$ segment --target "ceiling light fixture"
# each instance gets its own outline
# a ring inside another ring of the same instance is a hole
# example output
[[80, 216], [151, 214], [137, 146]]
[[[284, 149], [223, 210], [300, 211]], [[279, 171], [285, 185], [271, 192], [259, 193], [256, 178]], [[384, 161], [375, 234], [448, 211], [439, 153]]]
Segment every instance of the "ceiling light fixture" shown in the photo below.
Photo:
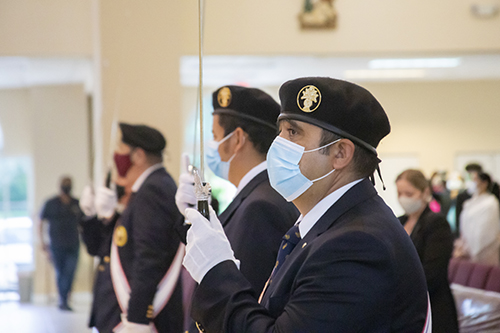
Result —
[[394, 69], [417, 68], [451, 68], [456, 67], [460, 65], [461, 59], [459, 58], [416, 58], [412, 59], [377, 59], [369, 61], [369, 69]]
[[421, 78], [425, 77], [425, 70], [419, 69], [400, 69], [396, 70], [385, 69], [381, 70], [348, 70], [344, 71], [344, 77], [347, 79], [402, 79]]

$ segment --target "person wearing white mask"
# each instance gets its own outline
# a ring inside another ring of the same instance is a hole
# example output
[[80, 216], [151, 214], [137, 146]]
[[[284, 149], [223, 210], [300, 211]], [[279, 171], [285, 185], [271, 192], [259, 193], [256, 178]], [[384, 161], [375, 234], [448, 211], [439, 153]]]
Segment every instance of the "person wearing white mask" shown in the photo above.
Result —
[[483, 172], [479, 172], [472, 177], [475, 184], [473, 193], [471, 198], [464, 203], [460, 218], [460, 239], [464, 244], [465, 254], [471, 261], [492, 265], [499, 265], [499, 250], [500, 216], [498, 199], [489, 190], [492, 181], [489, 175]]
[[301, 214], [296, 223], [285, 235], [279, 249], [275, 266], [260, 297], [252, 290], [251, 285], [238, 269], [238, 260], [213, 209], [208, 220], [195, 209], [186, 209], [185, 215], [191, 226], [187, 234], [186, 253], [183, 264], [199, 285], [194, 293], [191, 314], [202, 332], [396, 332], [415, 333], [430, 332], [431, 320], [425, 277], [416, 250], [399, 222], [390, 209], [378, 195], [373, 185], [373, 176], [379, 165], [376, 148], [382, 138], [391, 131], [388, 117], [378, 101], [365, 89], [349, 82], [323, 77], [305, 77], [286, 82], [280, 88], [281, 112], [279, 117], [280, 133], [271, 146], [267, 155], [269, 180], [273, 188], [287, 200], [293, 201]]
[[409, 169], [402, 172], [396, 179], [399, 203], [406, 213], [399, 219], [415, 246], [425, 272], [432, 310], [433, 325], [432, 329], [434, 333], [444, 332], [449, 333], [458, 332], [457, 312], [448, 281], [448, 265], [453, 249], [453, 236], [449, 225], [444, 215], [432, 212], [429, 207], [431, 195], [429, 182], [420, 170]]
[[[483, 169], [481, 165], [477, 163], [468, 163], [465, 167], [466, 174], [465, 175], [465, 189], [458, 194], [456, 200], [456, 209], [455, 213], [456, 217], [455, 219], [456, 223], [456, 236], [459, 237], [460, 225], [460, 217], [464, 204], [466, 200], [470, 199], [477, 190], [476, 183], [477, 175], [483, 172]], [[500, 186], [496, 182], [492, 180], [489, 190], [500, 201]]]
[[[277, 121], [281, 106], [269, 95], [260, 89], [231, 85], [218, 88], [213, 94], [213, 123], [212, 128], [213, 140], [207, 143], [206, 152], [206, 163], [215, 175], [231, 182], [238, 190], [231, 204], [220, 214], [220, 221], [235, 253], [241, 263], [240, 270], [253, 287], [256, 293], [260, 293], [273, 268], [283, 234], [293, 225], [299, 214], [295, 206], [285, 201], [270, 185], [267, 170], [266, 154], [278, 132]], [[196, 205], [192, 175], [185, 173], [179, 178], [179, 186], [176, 196], [176, 203], [182, 213], [187, 207]]]
[[[218, 88], [213, 94], [213, 123], [212, 128], [213, 138], [205, 147], [207, 165], [217, 176], [227, 180], [237, 187], [237, 192], [231, 203], [220, 215], [220, 221], [235, 253], [240, 261], [240, 270], [252, 286], [256, 293], [260, 293], [266, 282], [273, 268], [283, 234], [293, 225], [299, 214], [295, 206], [287, 201], [271, 187], [267, 172], [266, 154], [278, 132], [277, 121], [280, 108], [278, 103], [270, 96], [260, 89], [229, 85]], [[183, 213], [186, 208], [196, 204], [192, 175], [187, 172], [180, 176], [176, 199], [179, 210]], [[184, 292], [191, 290], [188, 280], [184, 279]], [[188, 331], [197, 331], [192, 321]]]

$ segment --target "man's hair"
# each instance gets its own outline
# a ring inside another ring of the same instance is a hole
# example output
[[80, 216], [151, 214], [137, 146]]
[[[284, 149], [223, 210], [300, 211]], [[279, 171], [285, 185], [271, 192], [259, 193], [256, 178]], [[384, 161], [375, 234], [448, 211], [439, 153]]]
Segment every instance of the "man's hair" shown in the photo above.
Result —
[[239, 127], [245, 132], [247, 133], [250, 141], [258, 152], [263, 155], [266, 155], [272, 143], [277, 135], [277, 130], [274, 130], [269, 127], [262, 125], [250, 120], [226, 114], [218, 114], [219, 118], [219, 124], [224, 130], [224, 136], [226, 136]]
[[[376, 169], [378, 165], [379, 161], [378, 157], [371, 152], [357, 144], [354, 142], [355, 149], [352, 161], [353, 163], [353, 170], [358, 177], [365, 177], [372, 176]], [[334, 133], [324, 129], [322, 129], [322, 134], [320, 142], [320, 146], [322, 146], [339, 139], [342, 139], [342, 137]], [[328, 155], [330, 150], [328, 146], [318, 152], [322, 154]]]
[[60, 186], [62, 183], [71, 182], [72, 184], [72, 177], [68, 175], [62, 175], [59, 180], [59, 181]]
[[480, 164], [476, 163], [470, 163], [465, 166], [465, 170], [468, 172], [478, 172], [478, 173], [482, 172], [482, 166]]
[[489, 174], [483, 172], [479, 172], [478, 177], [482, 182], [487, 182], [487, 189], [490, 193], [491, 191], [491, 186], [492, 182], [491, 178]]

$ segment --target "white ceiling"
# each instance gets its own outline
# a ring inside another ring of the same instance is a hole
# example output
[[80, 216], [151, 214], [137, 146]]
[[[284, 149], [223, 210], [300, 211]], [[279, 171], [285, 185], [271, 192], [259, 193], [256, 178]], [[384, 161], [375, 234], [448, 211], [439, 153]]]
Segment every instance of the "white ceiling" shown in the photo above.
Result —
[[[299, 57], [285, 56], [266, 57], [262, 56], [204, 56], [204, 86], [215, 87], [228, 84], [246, 84], [252, 86], [278, 86], [289, 79], [304, 76], [329, 76], [357, 82], [376, 81], [411, 81], [500, 79], [500, 54], [484, 54], [482, 55], [451, 55], [440, 57], [375, 58], [371, 57], [325, 57], [303, 56]], [[91, 92], [93, 88], [93, 64], [90, 58], [40, 58], [18, 57], [0, 57], [0, 89], [7, 89], [43, 85], [83, 83], [87, 92]], [[198, 58], [194, 56], [183, 56], [181, 60], [180, 72], [181, 84], [186, 87], [196, 87], [198, 83]]]
[[[487, 55], [455, 55], [440, 57], [375, 58], [371, 57], [296, 57], [282, 56], [272, 57], [250, 56], [205, 56], [203, 62], [204, 86], [219, 86], [231, 83], [241, 83], [253, 86], [278, 86], [287, 80], [298, 77], [307, 76], [328, 76], [357, 82], [376, 81], [403, 81], [459, 80], [500, 79], [500, 54], [491, 54]], [[194, 87], [198, 86], [198, 56], [186, 56], [181, 58], [181, 82], [183, 86]]]
[[93, 84], [92, 61], [86, 58], [40, 58], [18, 57], [0, 57], [0, 89], [7, 89], [28, 87], [33, 86], [63, 84], [75, 84], [80, 83], [84, 85], [87, 92], [91, 92]]

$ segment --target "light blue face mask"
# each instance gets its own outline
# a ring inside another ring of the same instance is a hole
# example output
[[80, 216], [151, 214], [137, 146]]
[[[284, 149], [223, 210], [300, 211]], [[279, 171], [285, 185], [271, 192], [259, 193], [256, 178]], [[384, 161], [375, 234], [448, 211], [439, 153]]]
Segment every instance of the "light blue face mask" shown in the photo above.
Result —
[[235, 156], [236, 152], [227, 162], [221, 161], [220, 155], [218, 151], [219, 146], [233, 135], [235, 131], [233, 131], [222, 139], [221, 141], [212, 140], [208, 142], [206, 148], [205, 147], [206, 153], [206, 160], [207, 164], [212, 171], [215, 175], [224, 179], [228, 180], [229, 169], [230, 167], [230, 163]]
[[323, 176], [313, 180], [310, 180], [303, 175], [300, 170], [299, 163], [304, 153], [308, 153], [320, 150], [333, 144], [341, 140], [337, 140], [315, 149], [305, 151], [304, 147], [278, 136], [271, 145], [267, 155], [267, 168], [271, 186], [289, 202], [294, 200], [300, 196], [316, 182], [328, 176], [336, 170], [334, 169]]

